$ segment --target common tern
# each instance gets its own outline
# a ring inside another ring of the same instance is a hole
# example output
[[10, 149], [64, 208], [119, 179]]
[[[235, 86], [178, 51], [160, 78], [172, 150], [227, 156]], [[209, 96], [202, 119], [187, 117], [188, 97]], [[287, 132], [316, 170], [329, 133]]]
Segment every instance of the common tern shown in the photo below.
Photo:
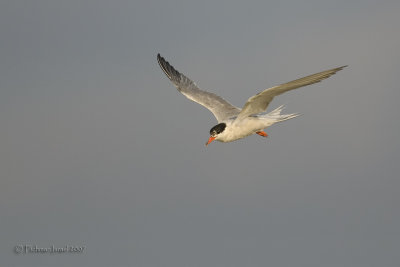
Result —
[[160, 66], [166, 75], [182, 94], [189, 99], [202, 105], [212, 112], [219, 123], [210, 129], [210, 136], [206, 144], [207, 145], [216, 140], [222, 142], [230, 142], [255, 134], [265, 137], [269, 136], [264, 131], [264, 129], [276, 123], [297, 117], [298, 113], [288, 114], [281, 114], [283, 105], [268, 113], [264, 113], [274, 97], [293, 89], [317, 83], [327, 78], [346, 67], [346, 65], [317, 73], [266, 89], [249, 98], [242, 109], [236, 107], [216, 94], [202, 90], [191, 80], [171, 66], [159, 53], [157, 59]]

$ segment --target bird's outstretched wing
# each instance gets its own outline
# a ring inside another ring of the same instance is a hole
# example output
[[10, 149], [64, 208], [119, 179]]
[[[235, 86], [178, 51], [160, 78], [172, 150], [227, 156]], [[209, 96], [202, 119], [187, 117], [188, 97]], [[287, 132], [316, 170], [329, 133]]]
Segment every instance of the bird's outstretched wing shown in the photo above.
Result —
[[320, 82], [346, 67], [346, 66], [340, 67], [324, 71], [314, 74], [286, 83], [272, 87], [261, 92], [249, 98], [238, 116], [238, 120], [245, 118], [251, 115], [257, 114], [265, 111], [270, 103], [274, 97], [279, 95], [290, 90]]
[[189, 99], [202, 105], [211, 111], [219, 122], [239, 114], [240, 109], [234, 106], [216, 94], [205, 91], [198, 88], [195, 83], [188, 78], [184, 75], [179, 72], [172, 66], [162, 57], [158, 53], [157, 58], [158, 62], [161, 68], [167, 76], [182, 94], [186, 96]]

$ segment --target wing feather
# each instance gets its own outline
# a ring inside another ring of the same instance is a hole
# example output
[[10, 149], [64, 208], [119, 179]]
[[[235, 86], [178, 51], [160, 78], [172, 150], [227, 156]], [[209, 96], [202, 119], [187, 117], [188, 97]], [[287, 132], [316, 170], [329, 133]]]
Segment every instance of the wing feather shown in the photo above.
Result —
[[221, 97], [213, 93], [202, 90], [198, 88], [196, 84], [184, 75], [178, 71], [166, 61], [163, 57], [158, 54], [157, 59], [160, 66], [166, 75], [177, 88], [179, 92], [180, 92], [184, 95], [189, 99], [202, 105], [211, 111], [219, 122], [231, 117], [239, 115], [240, 109], [234, 106], [225, 100]]
[[314, 74], [279, 85], [269, 88], [249, 98], [238, 116], [238, 119], [242, 119], [251, 115], [257, 114], [265, 111], [270, 103], [274, 97], [279, 95], [290, 90], [320, 82], [321, 81], [333, 75], [337, 72], [341, 70], [346, 66], [340, 67], [324, 71]]

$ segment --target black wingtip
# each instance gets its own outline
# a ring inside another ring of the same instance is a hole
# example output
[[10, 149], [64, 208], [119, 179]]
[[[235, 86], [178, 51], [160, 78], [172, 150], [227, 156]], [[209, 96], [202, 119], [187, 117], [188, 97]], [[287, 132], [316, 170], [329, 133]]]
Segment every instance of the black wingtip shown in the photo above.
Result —
[[157, 55], [157, 59], [159, 63], [162, 59], [163, 59], [161, 55], [160, 54], [159, 52]]
[[168, 76], [166, 68], [165, 70], [165, 65], [169, 66], [167, 65], [169, 65], [167, 61], [166, 63], [166, 61], [160, 54], [159, 52], [157, 55], [157, 60], [160, 66], [167, 75]]
[[181, 75], [174, 67], [170, 65], [168, 61], [166, 61], [158, 52], [157, 59], [159, 64], [164, 73], [165, 73], [170, 80], [174, 79], [174, 77], [178, 77]]
[[158, 52], [157, 57], [157, 59], [160, 65], [163, 66], [164, 64], [168, 66], [170, 66], [170, 65]]

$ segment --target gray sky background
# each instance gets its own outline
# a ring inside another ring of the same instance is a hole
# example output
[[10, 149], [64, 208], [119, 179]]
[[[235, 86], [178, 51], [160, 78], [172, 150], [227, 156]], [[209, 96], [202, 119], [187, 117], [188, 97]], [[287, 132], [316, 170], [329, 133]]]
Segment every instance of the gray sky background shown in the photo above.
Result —
[[[175, 267], [217, 266], [392, 267], [400, 265], [400, 179], [400, 119], [400, 64], [400, 1], [339, 0], [221, 1], [118, 1], [91, 0], [85, 1], [20, 1], [0, 2], [0, 266], [154, 266]], [[158, 67], [155, 56], [158, 52], [201, 87], [219, 94], [238, 106], [242, 106], [248, 98], [263, 89], [326, 69], [348, 64], [347, 68], [322, 83], [293, 91], [275, 99], [269, 110], [285, 103], [287, 112], [301, 112], [303, 116], [268, 128], [269, 139], [254, 136], [228, 144], [216, 143], [204, 146], [215, 120], [209, 111], [180, 95]], [[15, 245], [34, 245], [41, 247], [86, 246], [82, 254], [14, 254]]]

